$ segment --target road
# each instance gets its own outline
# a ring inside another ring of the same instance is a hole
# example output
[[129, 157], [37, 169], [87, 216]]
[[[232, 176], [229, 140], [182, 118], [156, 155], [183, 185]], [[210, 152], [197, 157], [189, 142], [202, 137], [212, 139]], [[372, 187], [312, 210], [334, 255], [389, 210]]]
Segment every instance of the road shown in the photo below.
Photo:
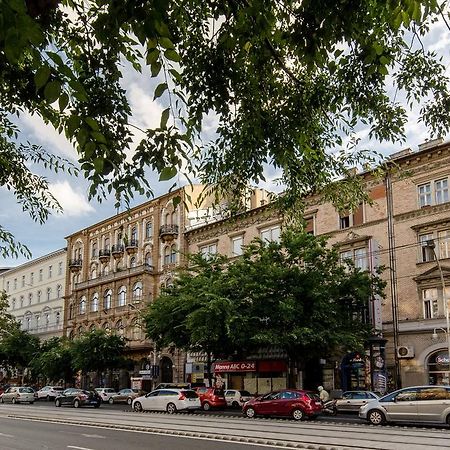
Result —
[[[136, 413], [119, 406], [96, 409], [55, 408], [51, 403], [35, 405], [0, 405], [0, 450], [65, 449], [111, 450], [120, 449], [133, 450], [138, 448], [173, 449], [183, 448], [232, 450], [262, 447], [277, 448], [303, 448], [326, 450], [360, 449], [411, 450], [450, 449], [450, 435], [447, 428], [426, 428], [391, 426], [376, 427], [356, 421], [350, 422], [345, 419], [324, 417], [315, 421], [296, 422], [284, 419], [252, 419], [214, 414], [210, 415], [199, 415], [155, 413]], [[25, 435], [21, 441], [21, 429]]]

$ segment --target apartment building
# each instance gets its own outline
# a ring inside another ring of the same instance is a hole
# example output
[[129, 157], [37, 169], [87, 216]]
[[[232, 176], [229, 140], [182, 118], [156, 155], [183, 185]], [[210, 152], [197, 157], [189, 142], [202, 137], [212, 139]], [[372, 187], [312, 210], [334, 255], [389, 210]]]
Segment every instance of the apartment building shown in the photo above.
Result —
[[[110, 380], [90, 380], [95, 385], [104, 383], [120, 388], [133, 384], [148, 391], [157, 382], [184, 382], [185, 354], [177, 349], [159, 349], [146, 338], [141, 322], [142, 312], [158, 294], [162, 286], [170, 284], [174, 276], [173, 271], [183, 260], [186, 248], [184, 234], [186, 228], [195, 228], [222, 218], [227, 214], [225, 201], [216, 206], [213, 197], [205, 194], [203, 186], [195, 185], [181, 188], [79, 231], [67, 237], [67, 265], [64, 331], [69, 338], [73, 338], [87, 331], [100, 328], [127, 337], [129, 350], [127, 356], [136, 363], [132, 371], [115, 371]], [[257, 190], [258, 195], [244, 200], [248, 208], [265, 195], [264, 191]]]
[[22, 329], [37, 336], [43, 341], [55, 336], [62, 336], [63, 327], [64, 288], [66, 272], [66, 248], [51, 253], [0, 273], [0, 287], [8, 294], [9, 306], [7, 311], [19, 321]]
[[[450, 144], [438, 139], [420, 145], [416, 151], [407, 149], [391, 156], [391, 169], [385, 178], [379, 180], [372, 171], [360, 173], [373, 204], [361, 204], [357, 210], [341, 214], [330, 204], [319, 202], [317, 198], [306, 198], [305, 217], [308, 231], [317, 235], [329, 235], [329, 245], [338, 245], [342, 260], [350, 259], [363, 270], [372, 270], [381, 265], [385, 267], [383, 276], [387, 282], [386, 299], [372, 299], [370, 306], [370, 313], [375, 332], [374, 339], [364, 356], [356, 352], [321, 361], [323, 382], [329, 388], [375, 387], [381, 390], [394, 387], [428, 383], [449, 384], [448, 313], [445, 299], [450, 295], [450, 254], [450, 206], [448, 189], [450, 172]], [[222, 220], [186, 232], [186, 240], [189, 252], [221, 253], [233, 257], [240, 255], [243, 247], [256, 237], [269, 240], [278, 240], [283, 225], [282, 220], [268, 204], [242, 214], [232, 220]], [[269, 349], [269, 354], [255, 356], [255, 363], [248, 373], [232, 373], [236, 365], [221, 365], [221, 371], [242, 386], [251, 389], [257, 378], [263, 383], [269, 383], [263, 372], [257, 373], [258, 360], [279, 361], [284, 358], [274, 349]], [[288, 367], [279, 364], [276, 371], [269, 365], [273, 377], [269, 382], [281, 387]], [[372, 361], [372, 373], [378, 367], [375, 381], [368, 363], [373, 355], [377, 362]], [[305, 379], [305, 374], [299, 374], [299, 386]], [[372, 354], [372, 346], [376, 343], [376, 352]]]

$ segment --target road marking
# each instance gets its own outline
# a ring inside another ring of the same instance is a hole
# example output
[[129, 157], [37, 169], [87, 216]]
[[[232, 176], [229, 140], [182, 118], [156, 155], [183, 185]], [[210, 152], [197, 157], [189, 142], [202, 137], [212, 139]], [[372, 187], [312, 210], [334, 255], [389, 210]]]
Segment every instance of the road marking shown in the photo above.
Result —
[[15, 436], [8, 434], [0, 433], [0, 436], [3, 437], [11, 437], [11, 438]]
[[82, 436], [89, 438], [93, 438], [102, 439], [106, 438], [105, 436], [94, 434], [82, 434]]
[[83, 447], [75, 446], [67, 446], [67, 448], [75, 449], [80, 450], [94, 450], [92, 449]]

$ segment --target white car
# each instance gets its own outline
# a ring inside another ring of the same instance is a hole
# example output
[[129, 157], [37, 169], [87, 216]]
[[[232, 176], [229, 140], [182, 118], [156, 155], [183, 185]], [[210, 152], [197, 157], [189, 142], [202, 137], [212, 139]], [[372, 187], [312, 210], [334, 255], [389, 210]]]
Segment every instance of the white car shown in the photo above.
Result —
[[242, 408], [243, 404], [254, 397], [247, 391], [243, 390], [239, 390], [227, 389], [224, 394], [228, 407], [238, 408]]
[[112, 388], [95, 388], [95, 390], [98, 394], [103, 402], [109, 402], [111, 398], [118, 396], [118, 393]]
[[44, 386], [44, 387], [37, 391], [37, 398], [38, 400], [43, 399], [45, 399], [49, 401], [53, 400], [60, 394], [64, 391], [64, 388], [60, 386]]
[[36, 394], [33, 388], [20, 386], [14, 386], [16, 387], [11, 387], [6, 390], [0, 397], [0, 403], [10, 402], [14, 404], [17, 403], [22, 403], [26, 402], [32, 404], [33, 404], [36, 399]]
[[137, 398], [132, 401], [132, 409], [139, 412], [144, 410], [165, 411], [170, 414], [172, 414], [178, 411], [188, 411], [192, 412], [201, 409], [201, 402], [196, 392], [189, 389], [159, 389]]

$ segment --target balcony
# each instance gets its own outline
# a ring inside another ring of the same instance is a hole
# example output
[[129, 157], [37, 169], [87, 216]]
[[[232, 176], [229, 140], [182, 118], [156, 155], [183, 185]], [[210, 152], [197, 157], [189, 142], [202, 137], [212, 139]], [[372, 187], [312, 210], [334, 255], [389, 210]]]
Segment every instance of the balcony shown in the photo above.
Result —
[[69, 265], [68, 263], [69, 269], [73, 272], [79, 272], [82, 266], [82, 259], [72, 259], [74, 260], [69, 260]]
[[143, 274], [154, 274], [154, 267], [146, 264], [135, 267], [126, 269], [122, 269], [105, 275], [100, 275], [99, 277], [75, 284], [74, 290], [80, 290], [104, 284], [105, 283], [130, 277], [131, 276]]
[[178, 235], [179, 231], [179, 229], [178, 225], [162, 225], [160, 228], [159, 236], [163, 242], [170, 242], [174, 240]]
[[117, 259], [118, 258], [122, 257], [122, 256], [124, 252], [124, 246], [122, 245], [113, 245], [111, 251], [113, 257]]
[[138, 245], [137, 240], [132, 239], [127, 243], [125, 244], [125, 248], [128, 254], [132, 254], [136, 253], [138, 249]]
[[99, 251], [99, 258], [102, 262], [106, 261], [110, 258], [111, 254], [111, 253], [110, 249], [103, 249]]

